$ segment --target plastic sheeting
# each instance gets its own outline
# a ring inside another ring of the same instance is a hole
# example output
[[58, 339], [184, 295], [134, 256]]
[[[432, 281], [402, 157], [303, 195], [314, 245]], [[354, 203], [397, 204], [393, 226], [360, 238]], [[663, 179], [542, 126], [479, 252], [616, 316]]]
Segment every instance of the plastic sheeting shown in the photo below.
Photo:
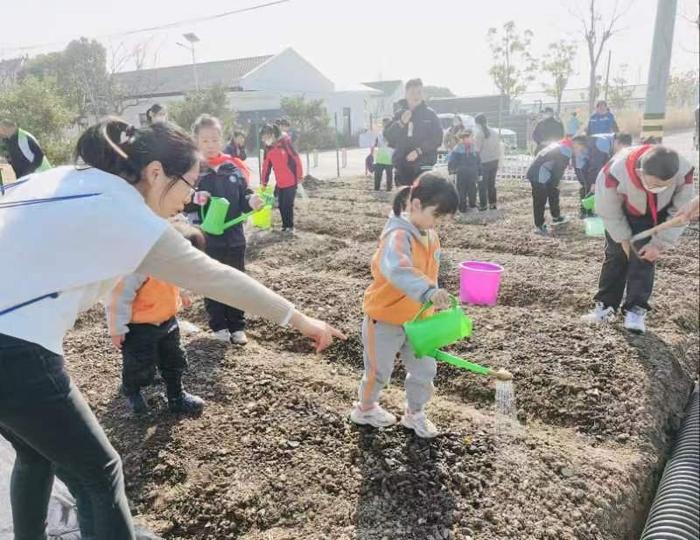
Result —
[[[59, 480], [55, 480], [49, 506], [48, 519], [48, 530], [49, 540], [80, 540], [81, 536], [79, 530], [76, 509], [74, 500], [67, 488]], [[14, 460], [14, 451], [9, 443], [0, 436], [0, 540], [13, 540], [12, 524], [10, 502], [10, 478]], [[136, 540], [161, 540], [160, 538], [142, 529], [137, 529]]]

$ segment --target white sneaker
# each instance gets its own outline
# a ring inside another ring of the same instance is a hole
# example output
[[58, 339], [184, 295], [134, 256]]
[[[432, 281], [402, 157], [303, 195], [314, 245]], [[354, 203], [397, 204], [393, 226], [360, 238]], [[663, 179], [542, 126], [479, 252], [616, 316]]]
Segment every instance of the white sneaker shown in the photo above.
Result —
[[354, 423], [360, 425], [370, 425], [377, 428], [381, 428], [390, 426], [396, 423], [397, 419], [394, 415], [382, 408], [379, 404], [375, 403], [372, 408], [365, 410], [362, 409], [359, 402], [355, 402], [352, 410], [350, 414], [350, 420]]
[[401, 420], [401, 424], [405, 427], [414, 431], [417, 436], [423, 438], [433, 438], [440, 434], [435, 425], [427, 418], [424, 411], [413, 413], [411, 414], [407, 409]]
[[642, 334], [645, 333], [645, 319], [647, 310], [638, 306], [636, 306], [629, 309], [626, 314], [624, 323], [624, 327], [628, 330], [633, 332]]
[[230, 342], [235, 345], [247, 345], [248, 341], [247, 337], [244, 331], [241, 330], [233, 332], [230, 336]]
[[228, 329], [223, 329], [213, 333], [213, 337], [215, 340], [230, 343], [231, 335]]
[[595, 308], [590, 312], [580, 317], [581, 322], [588, 324], [599, 324], [612, 322], [615, 316], [615, 310], [611, 307], [606, 308], [602, 302], [596, 302]]

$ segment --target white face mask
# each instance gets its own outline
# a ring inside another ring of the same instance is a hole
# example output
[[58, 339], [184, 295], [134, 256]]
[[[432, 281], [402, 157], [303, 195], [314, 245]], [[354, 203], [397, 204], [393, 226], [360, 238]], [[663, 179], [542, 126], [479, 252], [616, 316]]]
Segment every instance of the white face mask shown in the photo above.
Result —
[[658, 194], [668, 189], [671, 186], [659, 187], [650, 187], [645, 183], [643, 181], [643, 185], [646, 190], [654, 194]]

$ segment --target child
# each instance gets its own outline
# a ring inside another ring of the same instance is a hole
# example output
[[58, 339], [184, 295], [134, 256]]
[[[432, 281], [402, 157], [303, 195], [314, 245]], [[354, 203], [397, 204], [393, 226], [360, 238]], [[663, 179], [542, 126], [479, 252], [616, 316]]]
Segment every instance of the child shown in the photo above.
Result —
[[359, 388], [359, 401], [355, 403], [350, 415], [351, 422], [385, 428], [396, 422], [396, 417], [381, 407], [378, 402], [381, 391], [388, 384], [396, 358], [401, 358], [406, 368], [406, 409], [401, 423], [421, 437], [430, 438], [438, 434], [436, 427], [426, 418], [424, 407], [434, 392], [433, 381], [437, 369], [435, 359], [428, 357], [416, 358], [406, 338], [402, 325], [415, 317], [424, 303], [430, 301], [438, 310], [450, 306], [450, 295], [437, 284], [439, 265], [440, 246], [438, 236], [434, 229], [439, 218], [457, 212], [458, 197], [453, 185], [443, 177], [426, 171], [417, 179], [412, 187], [405, 186], [395, 195], [392, 215], [385, 226], [371, 264], [373, 281], [365, 293], [363, 307], [365, 314], [362, 329], [365, 372]]
[[[242, 170], [237, 166], [241, 161], [221, 153], [222, 141], [222, 126], [217, 118], [207, 115], [201, 115], [196, 121], [193, 127], [194, 136], [200, 151], [206, 161], [200, 174], [199, 189], [215, 197], [224, 198], [230, 203], [225, 221], [232, 220], [244, 213], [263, 206], [263, 202], [248, 189], [247, 180]], [[216, 339], [238, 345], [244, 345], [248, 342], [245, 332], [245, 318], [243, 312], [211, 299], [207, 298], [204, 303], [209, 316], [209, 325]], [[209, 256], [240, 271], [245, 273], [245, 261], [246, 241], [242, 223], [225, 230], [222, 235], [206, 234], [207, 246], [206, 251]], [[204, 216], [209, 208], [205, 205]]]
[[[138, 414], [146, 412], [148, 406], [141, 392], [142, 388], [153, 384], [156, 365], [165, 383], [169, 410], [175, 413], [197, 414], [203, 409], [205, 402], [200, 398], [184, 391], [182, 376], [187, 367], [187, 356], [180, 344], [180, 334], [176, 315], [181, 306], [189, 307], [192, 301], [175, 286], [146, 275], [134, 273], [124, 278], [115, 288], [106, 307], [107, 320], [112, 342], [122, 353], [123, 362], [121, 391], [128, 401], [133, 413]], [[198, 249], [203, 250], [205, 239], [200, 230], [188, 225], [179, 223], [173, 225]]]
[[526, 178], [530, 181], [532, 188], [535, 234], [548, 235], [548, 230], [545, 224], [544, 211], [548, 201], [550, 212], [554, 223], [562, 223], [567, 219], [560, 214], [559, 195], [559, 182], [563, 176], [572, 154], [572, 143], [570, 139], [564, 139], [558, 142], [551, 143], [539, 152], [527, 171]]
[[[624, 148], [631, 146], [632, 142], [632, 136], [626, 133], [593, 135], [592, 136], [578, 135], [572, 138], [576, 177], [581, 185], [580, 194], [581, 201], [593, 192], [597, 176], [602, 168], [610, 159], [614, 155]], [[581, 218], [590, 217], [594, 215], [593, 211], [585, 209], [581, 206]]]
[[246, 139], [244, 134], [240, 131], [235, 131], [234, 134], [229, 143], [224, 150], [224, 153], [240, 160], [241, 161], [245, 161], [247, 158], [247, 154], [245, 149], [245, 145]]
[[[386, 173], [386, 187], [387, 191], [391, 191], [393, 187], [393, 149], [389, 147], [382, 131], [377, 137], [375, 145], [376, 151], [376, 155], [374, 165], [374, 190], [378, 192], [381, 188], [382, 174]], [[392, 120], [387, 117], [382, 120], [383, 129], [387, 128]]]
[[595, 194], [596, 210], [603, 220], [606, 232], [605, 259], [601, 271], [595, 309], [581, 318], [584, 323], [604, 323], [612, 321], [627, 288], [627, 295], [623, 309], [626, 313], [624, 327], [632, 332], [645, 333], [645, 313], [651, 308], [648, 303], [653, 287], [655, 262], [662, 251], [672, 248], [685, 229], [685, 225], [665, 230], [652, 237], [636, 244], [637, 253], [629, 248], [632, 236], [665, 221], [671, 217], [693, 197], [693, 167], [675, 151], [662, 146], [642, 145], [623, 150], [607, 164], [597, 178]]
[[[450, 153], [448, 159], [448, 171], [452, 174], [457, 174], [457, 185], [459, 196], [459, 211], [463, 214], [467, 212], [467, 197], [469, 204], [469, 209], [476, 209], [477, 188], [477, 184], [480, 172], [480, 158], [473, 140], [472, 131], [467, 129], [460, 133], [459, 137], [460, 143], [458, 143]], [[486, 201], [482, 201], [482, 205], [479, 210], [486, 210]]]
[[275, 192], [279, 202], [279, 208], [282, 220], [282, 233], [294, 235], [294, 204], [298, 185], [303, 179], [303, 170], [301, 160], [298, 154], [294, 149], [289, 136], [283, 135], [278, 126], [267, 124], [262, 127], [260, 134], [260, 139], [266, 148], [262, 171], [261, 182], [264, 188], [269, 183], [270, 173], [274, 170], [276, 182]]

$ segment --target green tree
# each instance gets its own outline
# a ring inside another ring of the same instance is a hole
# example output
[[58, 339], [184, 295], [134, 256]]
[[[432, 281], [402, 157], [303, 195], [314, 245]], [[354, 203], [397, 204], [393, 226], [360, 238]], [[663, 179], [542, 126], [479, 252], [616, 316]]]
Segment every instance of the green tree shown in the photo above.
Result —
[[628, 83], [626, 76], [628, 66], [624, 64], [621, 65], [612, 79], [612, 83], [608, 88], [608, 101], [610, 106], [614, 109], [619, 110], [623, 110], [626, 106], [628, 102], [632, 97], [634, 93], [633, 89]]
[[508, 97], [511, 102], [526, 91], [528, 83], [534, 80], [536, 63], [529, 51], [533, 34], [527, 29], [519, 33], [514, 22], [510, 21], [505, 23], [500, 31], [492, 27], [487, 31], [487, 39], [493, 55], [493, 65], [488, 72], [502, 95]]
[[331, 146], [334, 140], [333, 130], [330, 126], [330, 117], [321, 99], [308, 101], [303, 97], [284, 97], [281, 102], [281, 108], [284, 115], [289, 119], [291, 124], [299, 133], [298, 146], [300, 151], [308, 154], [313, 150]]
[[694, 102], [699, 82], [698, 79], [698, 72], [695, 70], [689, 70], [689, 71], [672, 74], [669, 80], [667, 94], [667, 98], [670, 104], [677, 106], [675, 107], [698, 106]]
[[94, 120], [109, 112], [110, 81], [106, 66], [106, 48], [97, 41], [82, 37], [69, 43], [64, 51], [40, 55], [30, 60], [24, 71], [25, 76], [31, 76], [43, 79], [53, 79], [60, 91], [65, 97], [72, 109], [76, 111], [78, 117]]
[[222, 86], [216, 86], [204, 90], [189, 92], [182, 101], [169, 104], [169, 113], [170, 119], [181, 126], [185, 129], [189, 130], [199, 115], [204, 114], [209, 114], [218, 118], [222, 123], [224, 130], [224, 136], [228, 136], [233, 129], [235, 121], [236, 115], [229, 105], [227, 92]]
[[576, 44], [561, 40], [548, 46], [549, 53], [541, 65], [542, 70], [551, 77], [551, 82], [544, 84], [545, 92], [555, 98], [557, 103], [556, 110], [558, 116], [560, 112], [562, 97], [570, 78], [574, 71], [573, 64], [576, 54]]
[[65, 163], [69, 160], [72, 149], [72, 138], [66, 133], [75, 115], [69, 104], [61, 93], [52, 79], [45, 79], [41, 80], [34, 77], [28, 77], [0, 93], [0, 118], [6, 118], [12, 120], [20, 127], [28, 131], [34, 135], [53, 164]]

